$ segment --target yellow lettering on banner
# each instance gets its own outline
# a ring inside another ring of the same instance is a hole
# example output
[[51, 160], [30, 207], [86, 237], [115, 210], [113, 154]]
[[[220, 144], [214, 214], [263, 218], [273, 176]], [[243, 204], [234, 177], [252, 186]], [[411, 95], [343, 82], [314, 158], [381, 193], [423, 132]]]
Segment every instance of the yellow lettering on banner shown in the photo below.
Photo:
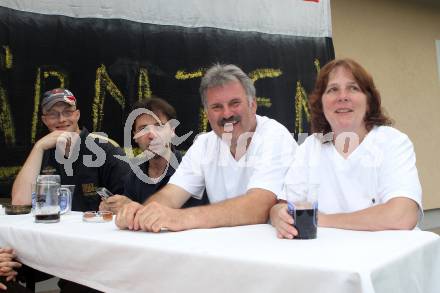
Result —
[[34, 87], [34, 109], [32, 119], [31, 141], [32, 145], [35, 141], [36, 133], [38, 121], [38, 116], [39, 110], [38, 112], [40, 102], [41, 90], [41, 70], [39, 67], [37, 71], [36, 81]]
[[320, 63], [319, 59], [315, 58], [314, 63], [315, 69], [317, 73], [318, 75], [320, 71]]
[[124, 97], [120, 91], [114, 83], [110, 78], [106, 70], [105, 65], [101, 65], [96, 71], [95, 90], [95, 96], [92, 105], [92, 111], [93, 131], [95, 132], [100, 130], [101, 128], [104, 115], [103, 109], [107, 90], [110, 94], [123, 109], [125, 108], [125, 101]]
[[15, 145], [16, 140], [15, 135], [15, 130], [13, 122], [9, 103], [6, 91], [2, 86], [1, 81], [0, 82], [0, 125], [1, 129], [3, 132], [5, 143], [6, 145], [11, 146]]
[[[175, 75], [176, 80], [185, 80], [197, 78], [201, 78], [206, 70], [206, 68], [201, 68], [199, 69], [191, 72], [187, 72], [184, 70], [178, 70]], [[199, 110], [199, 130], [202, 132], [206, 132], [208, 128], [208, 121], [204, 107], [202, 106]]]
[[9, 47], [10, 46], [2, 46], [3, 50], [4, 50], [4, 54], [0, 54], [0, 66], [5, 69], [11, 69], [13, 64], [13, 56]]
[[297, 81], [296, 87], [295, 104], [295, 133], [302, 133], [303, 131], [303, 112], [306, 116], [306, 120], [310, 122], [310, 115], [308, 107], [308, 98], [306, 93], [303, 87], [302, 86], [300, 81]]
[[59, 87], [61, 88], [65, 88], [65, 75], [63, 73], [56, 71], [50, 70], [48, 71], [44, 71], [43, 74], [44, 78], [46, 79], [50, 77], [55, 77], [59, 80], [60, 84]]
[[276, 78], [282, 75], [282, 71], [280, 69], [268, 68], [260, 68], [262, 69], [257, 69], [249, 73], [249, 76], [253, 82], [255, 82], [260, 79], [267, 78]]
[[178, 70], [175, 75], [175, 78], [178, 80], [184, 80], [198, 78], [202, 77], [206, 69], [202, 68], [192, 72], [185, 72], [185, 70]]
[[3, 181], [4, 180], [8, 178], [12, 178], [15, 177], [17, 173], [18, 173], [21, 168], [21, 166], [10, 166], [6, 167], [0, 167], [0, 177]]
[[[254, 83], [258, 80], [260, 79], [269, 78], [276, 78], [282, 75], [282, 71], [280, 69], [268, 68], [260, 68], [262, 69], [257, 69], [249, 73], [249, 76]], [[260, 106], [270, 108], [272, 104], [270, 98], [266, 97], [257, 97], [257, 105]]]
[[42, 93], [42, 88], [44, 88], [44, 80], [52, 77], [56, 78], [59, 82], [58, 87], [64, 88], [66, 85], [66, 76], [64, 73], [54, 70], [47, 70], [38, 68], [35, 82], [34, 87], [34, 107], [32, 119], [31, 143], [34, 143], [36, 138], [37, 129], [39, 121], [39, 117], [38, 116], [39, 112], [40, 100]]
[[270, 108], [272, 105], [270, 98], [264, 97], [257, 97], [256, 99], [257, 101], [257, 105], [260, 106]]
[[146, 68], [140, 68], [138, 86], [138, 100], [149, 99], [151, 98], [152, 94], [149, 78], [148, 71]]
[[199, 128], [200, 132], [207, 132], [208, 130], [208, 120], [206, 112], [203, 106], [199, 108], [199, 122], [200, 120]]
[[[15, 134], [15, 130], [13, 122], [11, 110], [7, 93], [7, 91], [3, 87], [0, 79], [0, 129], [3, 134], [5, 143], [7, 146], [11, 146], [15, 145], [16, 139]], [[4, 53], [2, 52], [0, 55], [0, 69], [4, 68], [3, 69], [7, 70], [12, 68], [12, 54], [10, 50], [9, 46], [2, 46]]]

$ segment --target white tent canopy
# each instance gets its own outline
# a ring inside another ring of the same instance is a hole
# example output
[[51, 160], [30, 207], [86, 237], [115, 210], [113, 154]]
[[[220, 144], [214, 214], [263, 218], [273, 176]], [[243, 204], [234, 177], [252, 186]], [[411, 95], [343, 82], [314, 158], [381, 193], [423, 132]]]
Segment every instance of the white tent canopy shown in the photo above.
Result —
[[43, 14], [60, 15], [81, 18], [117, 18], [146, 23], [166, 25], [174, 25], [186, 27], [211, 27], [241, 31], [253, 31], [272, 34], [278, 34], [311, 37], [331, 37], [331, 21], [330, 0], [311, 1], [293, 0], [224, 0], [220, 1], [208, 0], [132, 0], [128, 1], [112, 0], [20, 0], [3, 0], [0, 5], [17, 10]]

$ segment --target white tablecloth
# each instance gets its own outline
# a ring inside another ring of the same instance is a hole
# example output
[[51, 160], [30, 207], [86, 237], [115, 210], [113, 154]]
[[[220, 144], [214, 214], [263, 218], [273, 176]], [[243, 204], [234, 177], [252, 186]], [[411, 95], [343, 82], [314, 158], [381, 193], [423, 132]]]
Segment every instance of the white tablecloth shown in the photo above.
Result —
[[0, 246], [13, 246], [17, 250], [20, 261], [42, 271], [107, 292], [254, 292], [310, 292], [354, 293], [359, 292], [383, 292], [440, 293], [440, 239], [436, 234], [423, 231], [401, 231], [363, 232], [320, 228], [317, 240], [281, 240], [276, 238], [275, 231], [270, 225], [259, 225], [225, 228], [192, 230], [181, 232], [162, 232], [158, 234], [118, 230], [114, 223], [83, 223], [80, 212], [62, 216], [60, 224], [35, 224], [31, 215], [13, 216], [0, 216]]

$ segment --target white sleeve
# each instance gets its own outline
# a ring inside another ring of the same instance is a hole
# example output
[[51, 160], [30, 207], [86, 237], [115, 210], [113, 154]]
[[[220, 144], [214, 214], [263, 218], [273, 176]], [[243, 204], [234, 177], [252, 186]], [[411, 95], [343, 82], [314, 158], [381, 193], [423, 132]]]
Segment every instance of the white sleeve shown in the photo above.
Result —
[[254, 171], [248, 183], [247, 190], [254, 188], [260, 188], [268, 190], [275, 194], [277, 196], [281, 194], [285, 176], [289, 167], [293, 160], [297, 145], [291, 134], [285, 129], [280, 129], [279, 133], [276, 131], [272, 135], [264, 137], [258, 137], [258, 139], [263, 139], [261, 144], [252, 159], [253, 161]]
[[278, 196], [279, 199], [294, 201], [295, 200], [294, 196], [305, 192], [307, 188], [308, 179], [309, 175], [309, 168], [308, 151], [311, 142], [309, 138], [305, 142], [298, 147], [294, 156], [294, 159], [286, 174], [284, 181], [282, 192]]
[[384, 161], [378, 173], [378, 180], [379, 184], [378, 189], [379, 194], [385, 202], [395, 197], [407, 197], [417, 202], [422, 211], [422, 192], [417, 170], [416, 165], [416, 159], [413, 145], [407, 136], [402, 133], [395, 138], [389, 139], [388, 142], [390, 145], [384, 157]]
[[203, 155], [205, 153], [203, 150], [204, 140], [199, 137], [189, 149], [183, 157], [181, 162], [179, 166], [175, 172], [170, 179], [168, 183], [176, 185], [182, 188], [191, 194], [195, 197], [200, 199], [202, 197], [205, 186], [204, 176], [201, 165], [202, 165]]

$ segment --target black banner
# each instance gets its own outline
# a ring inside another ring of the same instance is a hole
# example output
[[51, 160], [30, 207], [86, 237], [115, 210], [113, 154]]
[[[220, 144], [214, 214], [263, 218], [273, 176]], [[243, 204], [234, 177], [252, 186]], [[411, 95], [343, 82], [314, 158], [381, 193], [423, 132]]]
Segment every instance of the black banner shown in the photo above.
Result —
[[123, 127], [131, 105], [134, 101], [156, 95], [167, 100], [176, 108], [181, 125], [175, 130], [179, 136], [193, 130], [193, 135], [177, 148], [187, 149], [198, 132], [210, 130], [203, 114], [198, 89], [203, 71], [215, 62], [237, 64], [255, 81], [259, 106], [258, 113], [278, 120], [292, 132], [307, 132], [308, 111], [306, 107], [307, 93], [311, 90], [319, 67], [335, 57], [331, 38], [307, 37], [236, 31], [213, 28], [188, 28], [176, 26], [148, 24], [119, 19], [76, 18], [32, 13], [0, 7], [0, 148], [0, 194], [8, 195], [13, 178], [36, 140], [47, 132], [40, 120], [40, 104], [42, 93], [55, 87], [67, 87], [76, 95], [81, 113], [80, 125], [86, 127], [91, 131], [101, 131], [122, 145], [123, 141]]

